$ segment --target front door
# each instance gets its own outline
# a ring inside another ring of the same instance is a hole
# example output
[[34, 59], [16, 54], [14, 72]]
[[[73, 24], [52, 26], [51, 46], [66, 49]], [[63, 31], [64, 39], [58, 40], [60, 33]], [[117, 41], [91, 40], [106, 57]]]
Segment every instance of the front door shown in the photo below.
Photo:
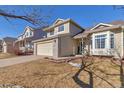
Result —
[[81, 41], [80, 42], [78, 46], [78, 49], [77, 53], [80, 54], [82, 54], [83, 45]]

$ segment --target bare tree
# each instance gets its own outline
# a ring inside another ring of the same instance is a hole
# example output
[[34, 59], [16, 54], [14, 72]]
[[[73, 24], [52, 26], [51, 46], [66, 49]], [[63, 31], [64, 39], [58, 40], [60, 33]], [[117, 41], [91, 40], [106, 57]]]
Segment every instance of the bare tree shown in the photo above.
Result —
[[[93, 83], [94, 85], [93, 81], [94, 83], [94, 78], [96, 78], [96, 77], [100, 79], [105, 82], [112, 87], [116, 87], [116, 83], [115, 85], [110, 82], [108, 78], [107, 80], [108, 76], [116, 76], [116, 75], [120, 76], [120, 79], [121, 85], [119, 86], [123, 88], [124, 86], [124, 73], [123, 66], [123, 62], [120, 52], [119, 53], [118, 48], [115, 48], [111, 50], [115, 51], [114, 52], [118, 57], [118, 59], [114, 61], [113, 58], [110, 58], [110, 65], [115, 69], [116, 69], [115, 66], [119, 67], [120, 68], [119, 73], [120, 74], [110, 74], [104, 70], [102, 70], [98, 68], [101, 64], [103, 60], [100, 61], [96, 63], [95, 60], [96, 60], [94, 56], [87, 56], [83, 55], [81, 63], [82, 63], [80, 68], [77, 72], [73, 77], [74, 81], [81, 87], [85, 88], [86, 87], [92, 87], [94, 86]], [[89, 75], [89, 83], [87, 84], [82, 81], [82, 79], [81, 81], [79, 77], [81, 72], [84, 73], [82, 72], [87, 72]], [[100, 72], [100, 73], [105, 75], [103, 76], [101, 76], [95, 72]], [[111, 55], [113, 53], [112, 51]], [[110, 54], [110, 51], [109, 52]]]
[[[124, 75], [123, 62], [123, 58], [122, 58], [120, 53], [118, 49], [121, 47], [119, 45], [118, 47], [113, 49], [118, 58], [118, 63], [114, 63], [118, 66], [119, 66], [120, 70], [120, 76], [121, 88], [124, 88]], [[112, 54], [112, 53], [111, 52], [111, 54]], [[113, 63], [113, 60], [112, 61]]]
[[[0, 16], [5, 18], [5, 19], [9, 21], [9, 20], [14, 19], [20, 19], [30, 23], [37, 26], [37, 25], [40, 26], [49, 25], [48, 19], [49, 20], [51, 16], [49, 15], [52, 13], [47, 14], [43, 13], [42, 9], [40, 7], [36, 7], [32, 6], [24, 8], [26, 7], [22, 6], [21, 7], [20, 9], [22, 10], [22, 14], [19, 14], [15, 13], [19, 11], [16, 11], [16, 9], [9, 11], [11, 10], [7, 10], [0, 8]], [[48, 11], [51, 12], [51, 11], [52, 10]], [[31, 10], [28, 10], [29, 9]]]

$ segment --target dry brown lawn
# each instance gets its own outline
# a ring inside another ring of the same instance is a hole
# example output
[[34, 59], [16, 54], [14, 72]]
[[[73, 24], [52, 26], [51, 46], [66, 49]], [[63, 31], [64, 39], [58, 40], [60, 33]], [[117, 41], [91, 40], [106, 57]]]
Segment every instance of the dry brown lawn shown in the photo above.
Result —
[[[15, 65], [8, 67], [0, 68], [0, 84], [13, 84], [20, 85], [24, 87], [31, 87], [35, 88], [36, 87], [41, 88], [48, 87], [46, 88], [57, 87], [62, 87], [60, 88], [67, 87], [71, 88], [76, 87], [81, 87], [82, 84], [90, 84], [89, 81], [92, 78], [89, 78], [89, 74], [85, 71], [81, 71], [79, 78], [80, 79], [75, 82], [72, 78], [79, 69], [79, 68], [74, 67], [66, 63], [55, 63], [51, 62], [47, 59], [41, 59], [43, 60], [32, 61], [32, 62]], [[95, 58], [94, 66], [93, 64], [91, 67], [93, 71], [94, 69], [95, 75], [94, 73], [92, 77], [93, 81], [93, 87], [121, 87], [120, 77], [119, 72], [120, 74], [120, 70], [118, 66], [110, 62], [110, 60], [106, 59], [101, 59]], [[74, 62], [78, 62], [81, 60], [77, 60]]]
[[17, 55], [6, 53], [0, 53], [0, 59], [11, 58], [11, 57], [15, 57]]

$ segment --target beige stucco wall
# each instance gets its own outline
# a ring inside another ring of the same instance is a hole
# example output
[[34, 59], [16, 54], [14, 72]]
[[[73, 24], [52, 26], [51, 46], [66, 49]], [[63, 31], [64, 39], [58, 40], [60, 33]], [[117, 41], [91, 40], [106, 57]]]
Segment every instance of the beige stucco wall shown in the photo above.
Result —
[[122, 53], [123, 49], [123, 42], [122, 31], [121, 30], [117, 30], [112, 32], [116, 33], [115, 34], [115, 57], [118, 57], [119, 54], [122, 58], [123, 56], [123, 51]]
[[59, 40], [59, 56], [62, 56], [60, 57], [65, 56], [69, 56], [74, 55], [74, 40], [69, 36], [63, 36], [65, 37], [60, 37]]

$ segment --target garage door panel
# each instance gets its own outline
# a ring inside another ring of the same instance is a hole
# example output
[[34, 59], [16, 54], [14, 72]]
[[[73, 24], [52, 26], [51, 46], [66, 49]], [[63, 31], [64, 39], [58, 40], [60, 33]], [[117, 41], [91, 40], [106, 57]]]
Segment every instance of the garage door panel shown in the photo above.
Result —
[[49, 56], [53, 56], [53, 43], [51, 42], [47, 43], [39, 44], [37, 46], [37, 55], [44, 55]]

